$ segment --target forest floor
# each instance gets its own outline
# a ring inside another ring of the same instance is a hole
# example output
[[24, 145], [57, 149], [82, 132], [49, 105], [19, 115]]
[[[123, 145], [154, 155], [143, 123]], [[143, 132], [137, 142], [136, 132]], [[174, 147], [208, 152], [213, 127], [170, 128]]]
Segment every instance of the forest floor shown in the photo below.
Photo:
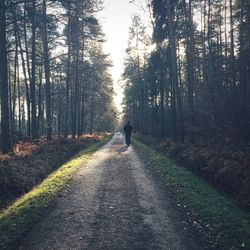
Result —
[[219, 190], [228, 194], [237, 202], [240, 207], [250, 212], [250, 145], [221, 142], [208, 142], [200, 144], [177, 143], [171, 140], [152, 137], [139, 134], [135, 134], [137, 139], [150, 147], [155, 149], [160, 153], [172, 159], [179, 164], [203, 179], [218, 190]]
[[52, 172], [56, 170], [59, 166], [77, 153], [78, 151], [83, 149], [96, 142], [100, 141], [106, 134], [101, 134], [99, 135], [86, 135], [73, 139], [71, 138], [67, 139], [59, 137], [49, 141], [40, 139], [36, 141], [26, 141], [20, 142], [15, 145], [14, 153], [6, 154], [0, 154], [0, 210], [6, 207], [16, 199], [29, 191], [41, 182]]
[[197, 236], [194, 228], [198, 223], [194, 221], [190, 223], [185, 220], [183, 213], [172, 192], [163, 182], [157, 173], [149, 166], [147, 157], [136, 152], [133, 146], [128, 147], [124, 145], [123, 136], [117, 133], [109, 143], [93, 154], [92, 159], [75, 174], [70, 183], [60, 194], [50, 206], [42, 220], [34, 226], [29, 234], [25, 237], [20, 245], [19, 249], [112, 249], [215, 249], [214, 241], [210, 241], [205, 237]]

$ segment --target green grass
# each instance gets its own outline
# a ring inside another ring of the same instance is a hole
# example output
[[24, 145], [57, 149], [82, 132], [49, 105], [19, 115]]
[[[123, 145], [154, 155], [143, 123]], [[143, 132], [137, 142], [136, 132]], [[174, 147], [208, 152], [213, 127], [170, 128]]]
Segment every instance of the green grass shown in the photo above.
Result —
[[26, 194], [5, 210], [0, 214], [0, 249], [15, 249], [18, 245], [20, 240], [23, 236], [32, 226], [43, 214], [44, 210], [48, 207], [50, 203], [63, 188], [68, 182], [79, 167], [86, 163], [90, 158], [92, 153], [98, 149], [101, 146], [111, 139], [112, 136], [107, 136], [100, 141], [79, 152], [76, 156], [61, 166], [58, 170], [54, 172], [50, 175], [38, 186], [28, 193]]
[[203, 222], [211, 225], [214, 229], [218, 237], [216, 237], [220, 248], [223, 249], [250, 249], [250, 214], [240, 209], [234, 202], [234, 201], [212, 188], [209, 184], [182, 167], [178, 166], [175, 162], [160, 154], [155, 150], [143, 144], [136, 140], [133, 141], [134, 146], [144, 153], [152, 160], [157, 163], [157, 166], [164, 177], [164, 181], [170, 186], [173, 187], [178, 202], [185, 204], [190, 209], [194, 211], [201, 218]]

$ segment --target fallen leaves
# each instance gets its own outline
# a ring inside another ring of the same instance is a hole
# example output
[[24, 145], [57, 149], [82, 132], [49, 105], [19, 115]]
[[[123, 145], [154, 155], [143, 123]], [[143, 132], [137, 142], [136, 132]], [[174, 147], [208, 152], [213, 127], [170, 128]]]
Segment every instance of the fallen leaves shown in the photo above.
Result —
[[24, 193], [28, 191], [33, 187], [41, 182], [44, 178], [58, 167], [58, 166], [71, 157], [79, 150], [84, 148], [94, 142], [100, 141], [104, 135], [86, 135], [73, 139], [68, 138], [68, 139], [57, 137], [50, 141], [42, 139], [31, 142], [19, 142], [15, 147], [15, 154], [0, 154], [0, 208], [8, 204], [9, 201], [13, 200]]

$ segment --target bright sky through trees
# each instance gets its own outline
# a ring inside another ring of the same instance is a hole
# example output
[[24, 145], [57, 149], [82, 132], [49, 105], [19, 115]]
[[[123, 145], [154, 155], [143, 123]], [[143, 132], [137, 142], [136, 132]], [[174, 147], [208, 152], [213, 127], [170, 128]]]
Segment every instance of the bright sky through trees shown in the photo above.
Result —
[[136, 13], [136, 9], [135, 5], [129, 3], [129, 0], [104, 0], [104, 10], [100, 13], [101, 19], [101, 25], [103, 26], [103, 30], [106, 36], [107, 41], [104, 46], [105, 46], [106, 52], [110, 54], [114, 65], [111, 71], [114, 81], [114, 88], [116, 93], [115, 100], [117, 107], [121, 112], [122, 92], [121, 84], [119, 84], [119, 80], [121, 75], [123, 71], [123, 63], [125, 55], [125, 51], [127, 47], [129, 27], [131, 23], [131, 16]]

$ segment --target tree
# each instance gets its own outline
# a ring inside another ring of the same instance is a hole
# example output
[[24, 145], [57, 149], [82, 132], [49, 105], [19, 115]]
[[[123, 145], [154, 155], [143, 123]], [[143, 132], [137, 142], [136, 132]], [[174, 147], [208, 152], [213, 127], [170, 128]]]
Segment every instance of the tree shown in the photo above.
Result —
[[42, 31], [43, 49], [44, 69], [45, 74], [46, 90], [46, 114], [47, 134], [47, 140], [51, 140], [52, 138], [52, 131], [51, 112], [51, 100], [50, 81], [50, 74], [49, 55], [48, 44], [47, 31], [47, 27], [46, 4], [46, 0], [43, 0], [43, 18]]
[[9, 102], [8, 83], [7, 55], [6, 42], [6, 8], [5, 1], [0, 1], [0, 76], [1, 98], [1, 144], [2, 152], [5, 153], [12, 150], [12, 146], [10, 130], [10, 125], [9, 106]]
[[31, 20], [32, 28], [32, 51], [31, 58], [32, 62], [31, 75], [30, 89], [31, 107], [31, 116], [32, 120], [31, 127], [32, 138], [34, 139], [38, 137], [37, 130], [37, 126], [36, 107], [36, 1], [34, 0], [32, 0]]
[[[2, 102], [9, 105], [1, 105], [2, 109], [7, 107], [12, 130], [14, 143], [27, 137], [35, 139], [45, 135], [49, 141], [56, 134], [65, 136], [72, 135], [72, 137], [80, 136], [84, 133], [89, 132], [90, 120], [89, 111], [93, 109], [92, 124], [92, 131], [98, 131], [113, 128], [116, 121], [116, 112], [113, 102], [113, 96], [112, 80], [108, 72], [110, 63], [107, 56], [102, 52], [102, 44], [105, 39], [100, 25], [95, 15], [101, 8], [101, 2], [97, 0], [78, 0], [70, 1], [66, 0], [54, 1], [48, 0], [34, 1], [19, 1], [13, 0], [5, 9], [7, 26], [2, 26], [7, 38], [0, 46], [8, 48], [8, 57], [5, 62], [8, 72], [4, 87]], [[4, 118], [0, 125], [6, 127]], [[54, 14], [53, 9], [57, 9], [57, 15]], [[93, 72], [93, 78], [89, 77]], [[2, 134], [8, 136], [8, 132]], [[4, 73], [1, 77], [5, 77]]]
[[[140, 75], [136, 70], [133, 57], [131, 58], [129, 48], [128, 55], [130, 59], [126, 59], [124, 72], [125, 90], [125, 101], [126, 107], [125, 116], [135, 117], [135, 123], [141, 123], [142, 117], [150, 116], [148, 122], [150, 134], [164, 137], [169, 136], [182, 142], [194, 143], [197, 141], [206, 143], [210, 141], [238, 141], [249, 141], [250, 136], [249, 129], [250, 115], [249, 110], [250, 104], [249, 100], [250, 95], [248, 85], [249, 79], [249, 53], [250, 49], [249, 40], [249, 16], [250, 4], [246, 1], [238, 0], [222, 1], [214, 1], [184, 0], [178, 1], [162, 0], [150, 1], [152, 11], [153, 32], [152, 36], [155, 47], [149, 56], [145, 57], [144, 63], [139, 67], [143, 75], [140, 82]], [[144, 91], [144, 99], [140, 99], [140, 86], [149, 86]], [[141, 126], [137, 126], [141, 133], [145, 133]], [[143, 116], [140, 112], [143, 107], [149, 107], [143, 111]]]

